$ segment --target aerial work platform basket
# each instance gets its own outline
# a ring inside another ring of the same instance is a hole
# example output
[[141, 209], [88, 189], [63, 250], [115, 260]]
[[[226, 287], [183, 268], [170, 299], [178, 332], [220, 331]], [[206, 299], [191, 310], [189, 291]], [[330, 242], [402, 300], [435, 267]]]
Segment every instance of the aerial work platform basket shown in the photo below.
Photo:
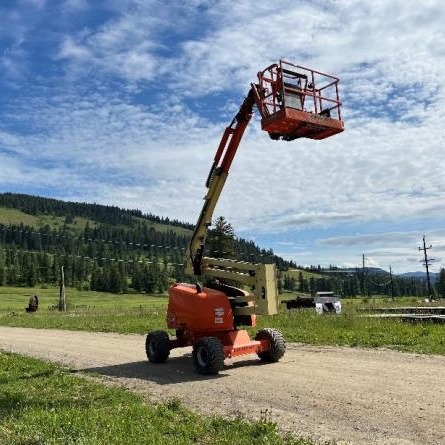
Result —
[[262, 117], [261, 121], [262, 129], [268, 132], [272, 139], [292, 140], [303, 137], [320, 140], [342, 132], [344, 128], [340, 110], [341, 106], [338, 89], [339, 79], [330, 75], [281, 60], [278, 64], [274, 64], [258, 73], [259, 84], [254, 89], [256, 93], [255, 101]]

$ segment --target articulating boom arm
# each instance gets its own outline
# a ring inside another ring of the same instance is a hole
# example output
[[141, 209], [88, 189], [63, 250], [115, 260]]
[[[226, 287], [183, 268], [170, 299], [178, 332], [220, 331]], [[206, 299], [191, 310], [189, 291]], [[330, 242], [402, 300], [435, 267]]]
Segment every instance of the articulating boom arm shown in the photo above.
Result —
[[207, 191], [204, 204], [186, 253], [186, 266], [185, 271], [187, 275], [209, 275], [208, 264], [203, 265], [203, 252], [208, 229], [212, 222], [213, 213], [225, 183], [231, 165], [245, 130], [251, 119], [255, 104], [260, 114], [262, 129], [268, 133], [271, 139], [291, 141], [298, 138], [323, 139], [344, 131], [340, 113], [341, 104], [338, 92], [338, 79], [330, 75], [281, 60], [278, 64], [274, 64], [258, 73], [258, 84], [252, 84], [249, 92], [232, 122], [225, 130], [216, 153], [206, 183]]
[[[323, 139], [344, 131], [340, 113], [341, 104], [338, 92], [338, 78], [304, 67], [280, 60], [279, 64], [274, 64], [258, 73], [258, 83], [252, 84], [249, 92], [232, 122], [225, 130], [215, 155], [206, 183], [207, 191], [204, 204], [186, 253], [186, 262], [185, 273], [190, 276], [205, 276], [224, 281], [228, 280], [250, 287], [253, 291], [253, 302], [248, 299], [247, 306], [236, 307], [235, 316], [250, 316], [255, 313], [274, 314], [278, 312], [278, 299], [275, 264], [255, 264], [224, 259], [203, 257], [205, 240], [212, 221], [213, 213], [222, 191], [231, 165], [245, 130], [251, 120], [255, 104], [261, 117], [261, 127], [274, 140], [291, 141], [298, 138]], [[226, 286], [224, 291], [231, 293], [238, 298], [244, 291]]]
[[243, 102], [238, 112], [230, 124], [225, 130], [214, 158], [206, 183], [208, 190], [204, 199], [205, 201], [188, 248], [186, 256], [186, 274], [191, 275], [202, 275], [202, 260], [204, 249], [205, 240], [207, 235], [208, 229], [212, 222], [213, 213], [220, 196], [229, 172], [229, 170], [243, 135], [245, 130], [251, 119], [255, 103], [254, 94], [254, 84]]

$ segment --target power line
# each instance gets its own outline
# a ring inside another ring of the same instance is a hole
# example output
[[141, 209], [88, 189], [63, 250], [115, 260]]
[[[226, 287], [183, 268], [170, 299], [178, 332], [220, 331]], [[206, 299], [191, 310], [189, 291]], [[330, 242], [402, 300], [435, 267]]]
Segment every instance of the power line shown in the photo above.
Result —
[[44, 233], [37, 231], [31, 231], [15, 229], [0, 227], [0, 231], [7, 232], [11, 232], [29, 234], [36, 235], [44, 237], [53, 238], [51, 237], [60, 238], [77, 241], [76, 240], [87, 242], [93, 242], [107, 244], [126, 245], [131, 246], [142, 247], [159, 248], [175, 250], [185, 250], [185, 247], [164, 245], [140, 242], [134, 242], [118, 241], [103, 239], [99, 239], [89, 238], [81, 236], [77, 237], [67, 235], [55, 234], [50, 234]]
[[[178, 250], [185, 251], [186, 247], [156, 244], [141, 242], [131, 242], [89, 238], [81, 236], [77, 237], [67, 235], [42, 233], [38, 231], [31, 231], [0, 227], [0, 231], [7, 232], [11, 232], [29, 234], [52, 238], [50, 237], [60, 238], [77, 241], [100, 243], [108, 245], [112, 244], [117, 245], [135, 247], [141, 247], [163, 249], [164, 251], [171, 250]], [[230, 251], [212, 250], [207, 251], [212, 254], [231, 255], [234, 253], [241, 256], [260, 257], [266, 257], [277, 256], [273, 253], [254, 253]]]
[[[102, 257], [93, 257], [80, 255], [66, 254], [51, 253], [45, 252], [40, 252], [32, 250], [20, 249], [16, 249], [17, 252], [20, 252], [34, 254], [40, 254], [48, 255], [54, 257], [70, 257], [80, 259], [90, 260], [91, 262], [98, 261], [104, 261], [126, 263], [159, 264], [164, 264], [168, 266], [184, 266], [184, 263], [165, 263], [162, 261], [158, 261], [156, 262], [145, 259], [122, 259]], [[8, 249], [4, 248], [0, 250], [7, 252]]]

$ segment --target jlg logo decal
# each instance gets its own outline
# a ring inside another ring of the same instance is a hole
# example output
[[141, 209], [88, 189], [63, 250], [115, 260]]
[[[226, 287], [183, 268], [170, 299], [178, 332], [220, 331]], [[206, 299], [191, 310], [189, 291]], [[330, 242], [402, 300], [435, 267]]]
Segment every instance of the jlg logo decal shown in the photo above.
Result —
[[215, 308], [214, 310], [215, 320], [215, 324], [222, 324], [223, 322], [224, 312], [224, 308]]

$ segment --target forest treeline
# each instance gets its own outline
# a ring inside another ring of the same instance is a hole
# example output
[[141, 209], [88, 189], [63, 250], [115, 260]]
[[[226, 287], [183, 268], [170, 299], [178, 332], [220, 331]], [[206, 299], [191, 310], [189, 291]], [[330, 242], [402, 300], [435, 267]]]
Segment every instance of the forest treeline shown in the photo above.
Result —
[[[341, 269], [335, 268], [324, 270], [319, 267], [312, 266], [313, 267], [307, 269], [318, 275], [313, 275], [306, 279], [302, 271], [300, 271], [297, 278], [289, 275], [284, 274], [282, 281], [283, 290], [295, 292], [308, 293], [314, 294], [319, 291], [332, 291], [343, 297], [353, 297], [360, 296], [369, 297], [373, 295], [387, 295], [395, 298], [402, 296], [424, 297], [428, 296], [428, 287], [425, 279], [417, 277], [401, 277], [389, 274], [382, 271], [375, 272], [364, 271], [360, 268], [346, 271]], [[441, 269], [439, 276], [433, 288], [436, 297], [445, 297], [445, 269]]]
[[[186, 281], [183, 271], [185, 252], [191, 232], [175, 228], [190, 229], [191, 225], [134, 210], [124, 210], [114, 207], [92, 204], [72, 203], [20, 194], [0, 193], [0, 207], [15, 209], [27, 214], [36, 216], [47, 215], [63, 217], [65, 222], [60, 228], [46, 224], [39, 228], [23, 224], [0, 224], [0, 285], [19, 286], [58, 285], [61, 278], [61, 270], [63, 265], [66, 285], [86, 290], [125, 292], [130, 289], [150, 293], [162, 293], [174, 281]], [[284, 269], [296, 265], [275, 255], [272, 250], [261, 249], [255, 243], [235, 237], [231, 242], [229, 256], [243, 261], [276, 263], [278, 267]], [[222, 244], [210, 232], [207, 255], [221, 256]], [[88, 221], [83, 229], [76, 226], [76, 217], [83, 217]], [[156, 230], [156, 224], [162, 224], [162, 230]]]
[[[83, 203], [75, 203], [21, 194], [3, 193], [0, 197], [0, 207], [14, 209], [37, 217], [42, 216], [61, 217], [65, 223], [57, 226], [46, 224], [39, 226], [21, 224], [0, 224], [0, 286], [60, 285], [62, 266], [66, 285], [85, 290], [107, 291], [119, 293], [131, 290], [150, 293], [163, 293], [174, 281], [187, 281], [184, 272], [185, 253], [193, 225], [179, 221], [143, 213], [137, 210], [125, 210], [117, 207]], [[327, 271], [315, 265], [306, 269], [314, 274], [308, 279], [301, 271], [296, 278], [285, 272], [291, 269], [296, 269], [297, 265], [278, 256], [271, 250], [262, 249], [252, 242], [234, 236], [233, 228], [220, 216], [222, 234], [218, 230], [219, 224], [209, 234], [206, 255], [229, 258], [257, 263], [276, 263], [278, 271], [280, 292], [284, 290], [306, 293], [331, 290], [342, 296], [374, 295], [378, 294], [424, 296], [428, 294], [425, 279], [393, 277], [391, 283], [388, 275], [380, 273], [364, 273], [361, 269], [346, 274], [334, 267]], [[445, 270], [442, 270], [435, 286], [437, 294], [445, 297]], [[78, 217], [86, 218], [82, 228], [75, 224]]]

